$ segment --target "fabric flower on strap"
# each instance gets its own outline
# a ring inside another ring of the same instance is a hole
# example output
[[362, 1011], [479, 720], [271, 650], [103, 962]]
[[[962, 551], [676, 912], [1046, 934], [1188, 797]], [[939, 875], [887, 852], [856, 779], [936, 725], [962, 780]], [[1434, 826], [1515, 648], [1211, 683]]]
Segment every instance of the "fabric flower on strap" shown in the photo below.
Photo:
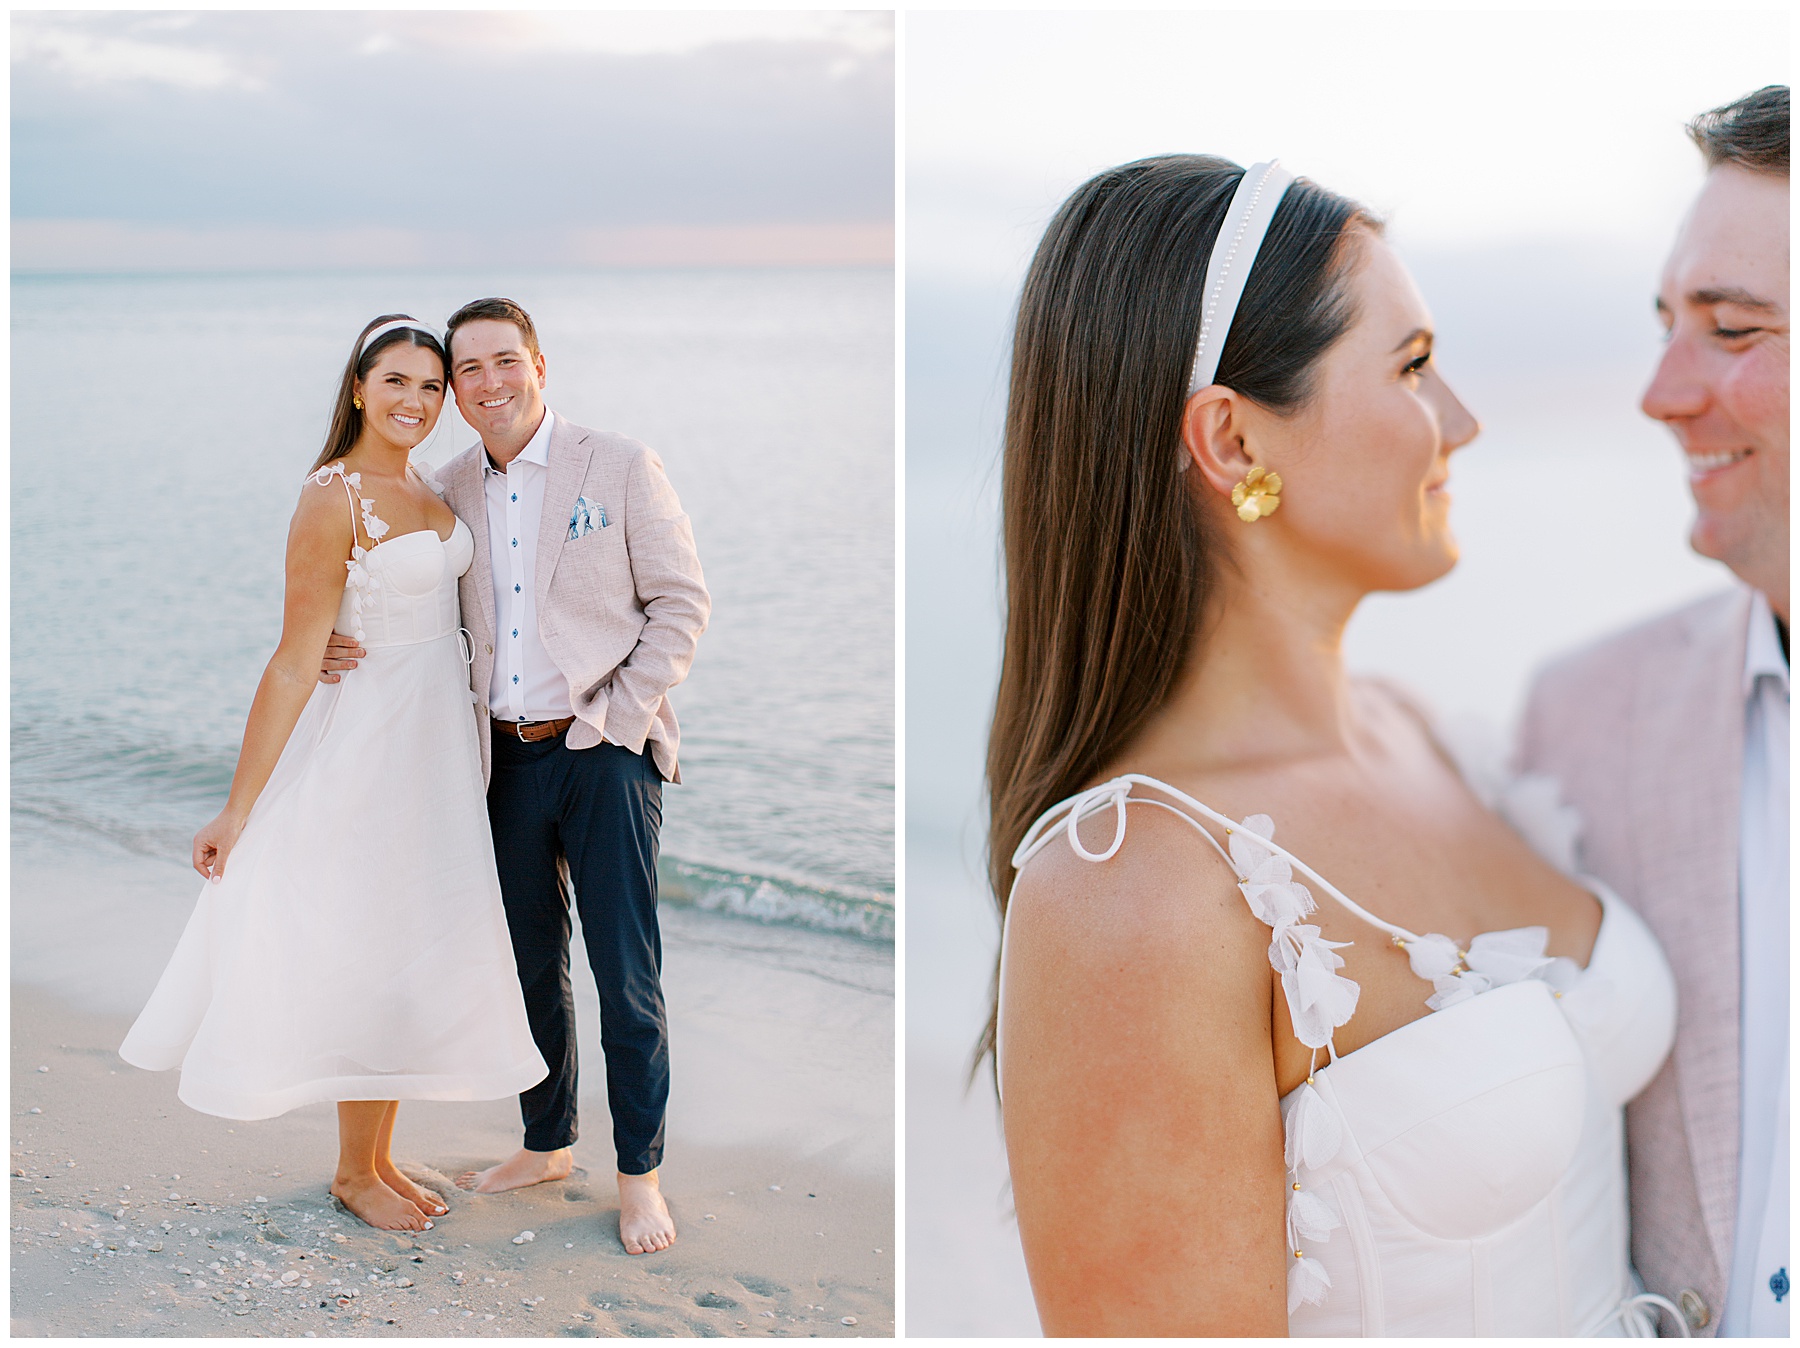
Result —
[[1323, 940], [1320, 927], [1299, 922], [1316, 909], [1316, 903], [1307, 887], [1293, 880], [1291, 863], [1265, 844], [1273, 838], [1274, 824], [1270, 816], [1257, 814], [1246, 817], [1229, 835], [1230, 856], [1240, 876], [1240, 887], [1255, 916], [1273, 929], [1268, 954], [1272, 967], [1279, 973], [1297, 1037], [1310, 1048], [1327, 1047], [1336, 1027], [1345, 1023], [1355, 1011], [1360, 986], [1336, 973], [1345, 963], [1335, 951], [1347, 944]]
[[1346, 961], [1334, 952], [1351, 943], [1325, 941], [1317, 925], [1289, 925], [1279, 929], [1269, 948], [1270, 964], [1280, 975], [1296, 1037], [1311, 1049], [1329, 1046], [1336, 1027], [1350, 1020], [1359, 999], [1360, 985], [1336, 972]]
[[1342, 1148], [1343, 1128], [1340, 1118], [1309, 1083], [1294, 1092], [1284, 1116], [1284, 1158], [1290, 1180], [1286, 1209], [1286, 1233], [1292, 1258], [1288, 1274], [1288, 1308], [1290, 1315], [1302, 1304], [1321, 1305], [1332, 1284], [1328, 1273], [1321, 1262], [1307, 1253], [1307, 1247], [1328, 1241], [1330, 1232], [1342, 1225], [1342, 1219], [1321, 1196], [1305, 1189], [1299, 1175], [1305, 1170], [1318, 1168], [1330, 1162]]
[[1468, 951], [1461, 951], [1449, 937], [1434, 932], [1404, 944], [1414, 974], [1433, 983], [1434, 993], [1425, 1004], [1436, 1012], [1494, 988], [1538, 976], [1553, 964], [1546, 952], [1549, 930], [1540, 926], [1479, 934], [1471, 941]]

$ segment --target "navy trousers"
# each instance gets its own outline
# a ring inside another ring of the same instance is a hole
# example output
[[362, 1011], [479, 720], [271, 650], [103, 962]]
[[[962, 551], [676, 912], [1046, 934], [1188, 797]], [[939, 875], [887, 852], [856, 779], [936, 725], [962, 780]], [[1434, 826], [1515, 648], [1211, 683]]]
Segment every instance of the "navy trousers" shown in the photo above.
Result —
[[501, 889], [531, 1033], [550, 1070], [547, 1079], [520, 1095], [527, 1150], [550, 1151], [570, 1146], [577, 1139], [577, 1041], [570, 979], [570, 903], [577, 904], [589, 963], [599, 990], [608, 1100], [619, 1173], [645, 1174], [661, 1165], [669, 1075], [667, 1023], [660, 979], [661, 954], [656, 877], [662, 782], [647, 744], [641, 755], [609, 743], [578, 751], [566, 748], [563, 735], [530, 744], [495, 732], [488, 806]]

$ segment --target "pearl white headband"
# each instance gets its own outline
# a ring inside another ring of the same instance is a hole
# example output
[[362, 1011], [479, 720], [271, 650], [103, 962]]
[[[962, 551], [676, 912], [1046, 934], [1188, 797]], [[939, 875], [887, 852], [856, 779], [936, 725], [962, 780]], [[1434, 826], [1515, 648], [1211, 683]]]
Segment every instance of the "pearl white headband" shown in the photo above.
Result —
[[1191, 394], [1214, 382], [1225, 342], [1261, 245], [1278, 206], [1295, 175], [1273, 160], [1252, 165], [1240, 179], [1207, 263], [1201, 327], [1187, 393]]
[[363, 337], [357, 348], [356, 359], [360, 360], [362, 355], [374, 341], [391, 332], [408, 328], [416, 330], [431, 337], [441, 345], [441, 336], [428, 326], [414, 320], [402, 318], [389, 321], [372, 330]]

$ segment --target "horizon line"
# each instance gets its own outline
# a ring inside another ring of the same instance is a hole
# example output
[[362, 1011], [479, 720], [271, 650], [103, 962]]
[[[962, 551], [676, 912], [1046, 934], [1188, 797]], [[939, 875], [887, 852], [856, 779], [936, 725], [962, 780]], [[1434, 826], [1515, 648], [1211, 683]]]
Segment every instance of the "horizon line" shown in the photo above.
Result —
[[112, 219], [13, 219], [10, 269], [13, 275], [219, 274], [248, 272], [345, 270], [365, 271], [490, 269], [526, 255], [531, 267], [598, 269], [893, 266], [895, 257], [893, 221], [877, 221], [538, 228], [513, 232], [413, 229], [380, 226], [310, 229], [260, 225], [206, 226], [155, 225]]

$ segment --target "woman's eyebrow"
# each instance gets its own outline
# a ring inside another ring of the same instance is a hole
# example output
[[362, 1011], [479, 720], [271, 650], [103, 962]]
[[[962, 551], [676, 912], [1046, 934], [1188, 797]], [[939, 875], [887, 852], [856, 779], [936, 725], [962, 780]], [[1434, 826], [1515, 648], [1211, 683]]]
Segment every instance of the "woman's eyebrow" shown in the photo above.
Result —
[[1434, 334], [1430, 328], [1421, 327], [1413, 330], [1393, 348], [1391, 354], [1400, 352], [1422, 340], [1428, 344], [1432, 342]]

